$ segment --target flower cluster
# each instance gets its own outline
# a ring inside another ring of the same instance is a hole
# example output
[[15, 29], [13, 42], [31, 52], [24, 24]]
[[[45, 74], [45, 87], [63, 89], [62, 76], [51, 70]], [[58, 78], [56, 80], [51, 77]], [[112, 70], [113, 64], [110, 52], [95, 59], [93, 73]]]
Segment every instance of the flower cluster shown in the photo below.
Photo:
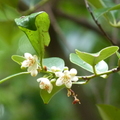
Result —
[[[60, 86], [65, 85], [66, 88], [70, 89], [72, 87], [72, 83], [78, 81], [78, 77], [76, 76], [77, 74], [77, 70], [73, 68], [69, 70], [68, 67], [66, 67], [62, 70], [59, 68], [55, 66], [52, 66], [51, 68], [46, 71], [47, 72], [45, 76], [42, 77], [37, 79], [37, 82], [39, 82], [39, 85], [40, 89], [44, 89], [47, 90], [48, 93], [51, 93], [53, 88], [53, 86], [52, 82], [54, 81], [54, 82], [56, 86]], [[28, 68], [27, 71], [30, 72], [31, 76], [36, 76], [38, 73], [38, 66], [39, 68], [38, 62], [38, 58], [35, 54], [33, 57], [30, 53], [25, 53], [24, 56], [25, 60], [21, 63], [21, 65], [22, 63], [21, 68], [27, 67]]]
[[[54, 76], [55, 75], [54, 79], [55, 83], [56, 86], [60, 86], [65, 85], [67, 89], [68, 88], [71, 88], [72, 86], [72, 82], [74, 82], [78, 81], [78, 77], [76, 76], [77, 72], [77, 70], [73, 68], [69, 70], [65, 68], [63, 71], [60, 71], [60, 69], [54, 66], [52, 67], [51, 67], [50, 71], [53, 72]], [[37, 79], [38, 83], [39, 81], [40, 83], [39, 87], [42, 89], [44, 89], [48, 91], [48, 93], [52, 93], [51, 92], [53, 88], [53, 86], [51, 82], [53, 81], [53, 77], [52, 79], [45, 78], [44, 77]]]

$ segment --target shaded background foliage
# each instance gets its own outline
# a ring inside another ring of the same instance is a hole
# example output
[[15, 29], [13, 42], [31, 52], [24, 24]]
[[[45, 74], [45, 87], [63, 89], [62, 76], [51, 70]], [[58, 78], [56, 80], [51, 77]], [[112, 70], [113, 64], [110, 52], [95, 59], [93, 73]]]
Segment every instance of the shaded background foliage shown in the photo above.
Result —
[[[51, 22], [49, 32], [51, 37], [51, 41], [50, 46], [46, 48], [46, 57], [60, 57], [64, 59], [67, 66], [77, 68], [80, 75], [85, 75], [90, 73], [75, 66], [69, 62], [69, 54], [76, 49], [88, 52], [96, 52], [105, 47], [111, 45], [109, 41], [102, 34], [95, 24], [85, 6], [84, 0], [11, 0], [3, 0], [5, 1], [0, 0], [0, 56], [0, 77], [1, 79], [6, 76], [12, 74], [22, 71], [19, 66], [10, 59], [11, 55], [16, 54], [23, 55], [23, 53], [28, 52], [35, 54], [35, 52], [27, 38], [23, 32], [19, 30], [14, 21], [15, 18], [30, 14], [30, 13], [40, 11], [45, 11], [49, 14]], [[74, 91], [78, 94], [78, 98], [80, 98], [82, 104], [80, 106], [79, 104], [73, 105], [72, 102], [72, 98], [69, 98], [65, 95], [68, 93], [64, 90], [55, 95], [48, 105], [44, 105], [39, 95], [39, 88], [35, 78], [31, 78], [30, 75], [25, 75], [19, 76], [8, 81], [0, 85], [0, 120], [40, 120], [38, 119], [47, 120], [99, 120], [101, 119], [96, 107], [96, 104], [100, 103], [111, 104], [120, 107], [119, 103], [120, 99], [119, 94], [120, 90], [119, 85], [120, 83], [119, 78], [119, 74], [115, 73], [115, 74], [110, 75], [107, 79], [97, 78], [92, 79], [87, 85], [74, 85], [73, 87]], [[99, 20], [105, 31], [109, 34], [115, 44], [119, 45], [119, 32], [117, 28], [110, 27], [108, 23], [103, 18]], [[116, 66], [117, 62], [116, 57], [112, 56], [109, 60], [108, 58], [107, 61], [111, 67]], [[119, 4], [119, 1], [115, 0], [113, 1]], [[111, 0], [107, 0], [110, 2]]]

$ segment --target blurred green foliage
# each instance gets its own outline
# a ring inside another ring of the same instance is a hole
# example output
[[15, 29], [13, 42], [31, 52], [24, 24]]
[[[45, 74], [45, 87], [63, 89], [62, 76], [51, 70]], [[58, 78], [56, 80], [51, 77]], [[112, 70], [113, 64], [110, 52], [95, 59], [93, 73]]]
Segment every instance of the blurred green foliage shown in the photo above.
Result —
[[[109, 41], [101, 34], [95, 24], [86, 8], [83, 0], [34, 0], [4, 0], [0, 0], [0, 63], [0, 77], [1, 79], [7, 76], [25, 70], [21, 70], [19, 65], [18, 65], [12, 61], [11, 56], [14, 54], [23, 55], [23, 53], [28, 52], [32, 54], [36, 54], [30, 43], [28, 39], [22, 31], [20, 31], [14, 21], [15, 18], [26, 15], [30, 14], [32, 12], [41, 11], [45, 11], [49, 14], [51, 22], [50, 32], [51, 40], [50, 46], [46, 50], [46, 57], [54, 56], [63, 58], [68, 66], [78, 68], [69, 62], [69, 55], [71, 52], [75, 52], [74, 49], [87, 52], [97, 52], [103, 48], [110, 45]], [[31, 78], [30, 75], [25, 75], [19, 76], [8, 81], [0, 85], [0, 120], [63, 120], [101, 120], [100, 116], [95, 105], [95, 104], [100, 103], [111, 104], [115, 106], [120, 107], [119, 101], [120, 101], [119, 93], [120, 91], [119, 85], [120, 83], [119, 78], [119, 74], [116, 73], [111, 75], [106, 79], [100, 78], [95, 78], [86, 85], [77, 85], [73, 86], [74, 91], [78, 94], [78, 98], [81, 100], [81, 104], [72, 105], [72, 98], [69, 98], [65, 95], [68, 93], [64, 90], [55, 95], [48, 105], [43, 104], [43, 102], [39, 95], [39, 89], [38, 84], [36, 81], [37, 78]], [[99, 21], [105, 30], [110, 36], [119, 47], [119, 30], [110, 26], [102, 17]], [[111, 68], [117, 65], [117, 61], [116, 56], [112, 56], [111, 58], [106, 60]], [[89, 74], [88, 72], [79, 68], [79, 74], [84, 75]]]

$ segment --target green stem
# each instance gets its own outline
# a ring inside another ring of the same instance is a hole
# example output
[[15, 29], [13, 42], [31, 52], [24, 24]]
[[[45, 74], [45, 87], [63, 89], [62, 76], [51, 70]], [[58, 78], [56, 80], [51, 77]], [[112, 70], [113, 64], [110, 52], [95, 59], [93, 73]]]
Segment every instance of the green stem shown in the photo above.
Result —
[[43, 71], [44, 71], [43, 64], [43, 56], [39, 57], [40, 59], [40, 66]]
[[108, 75], [112, 73], [120, 71], [120, 67], [116, 67], [118, 68], [114, 68], [103, 73], [90, 75], [88, 76], [78, 76], [79, 79], [89, 80], [95, 77], [103, 75]]
[[96, 69], [94, 64], [93, 68], [93, 71], [96, 76], [97, 74]]
[[0, 84], [8, 80], [9, 79], [10, 79], [19, 75], [25, 74], [29, 74], [29, 72], [19, 72], [21, 73], [17, 73], [9, 76], [0, 80]]

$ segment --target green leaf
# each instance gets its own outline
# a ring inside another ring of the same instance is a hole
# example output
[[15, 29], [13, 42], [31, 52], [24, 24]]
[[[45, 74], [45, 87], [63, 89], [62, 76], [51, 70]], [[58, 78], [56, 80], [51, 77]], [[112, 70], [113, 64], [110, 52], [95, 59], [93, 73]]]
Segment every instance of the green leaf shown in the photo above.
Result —
[[40, 12], [34, 13], [28, 16], [23, 16], [19, 18], [16, 18], [15, 21], [16, 23], [22, 31], [24, 31], [27, 36], [29, 39], [33, 47], [36, 51], [40, 58], [41, 61], [44, 56], [44, 47], [49, 45], [50, 39], [48, 32], [49, 27], [50, 23], [50, 21], [47, 13], [42, 11], [43, 12]]
[[117, 5], [110, 7], [103, 8], [99, 9], [96, 9], [94, 12], [95, 17], [98, 19], [98, 18], [106, 13], [107, 13], [114, 10], [119, 10], [120, 8], [120, 4], [117, 4]]
[[[75, 64], [88, 71], [92, 73], [94, 73], [93, 70], [92, 66], [84, 61], [79, 57], [78, 56], [77, 54], [73, 53], [71, 53], [70, 56], [70, 61]], [[107, 71], [108, 71], [108, 66], [106, 62], [102, 60], [102, 62], [101, 60], [98, 64], [97, 63], [95, 67], [96, 69], [97, 74], [103, 73]]]
[[71, 53], [70, 56], [70, 61], [75, 64], [88, 71], [93, 73], [93, 71], [92, 66], [81, 59], [77, 54], [73, 53]]
[[102, 120], [120, 120], [120, 109], [119, 109], [115, 107], [110, 105], [98, 104], [97, 107], [102, 118]]
[[51, 68], [53, 66], [55, 66], [61, 69], [62, 71], [64, 68], [65, 64], [63, 59], [56, 57], [53, 57], [49, 58], [43, 59], [43, 65], [48, 66], [46, 67]]
[[84, 61], [92, 66], [94, 66], [101, 61], [107, 58], [116, 52], [119, 48], [120, 47], [114, 46], [109, 46], [111, 47], [107, 47], [103, 49], [97, 53], [92, 54], [90, 53], [83, 52], [76, 50], [76, 54]]
[[11, 59], [12, 57], [12, 60], [21, 65], [21, 63], [26, 59], [22, 56], [16, 55], [12, 55]]
[[[108, 1], [104, 0], [96, 0], [98, 1], [90, 0], [86, 0], [90, 3], [89, 4], [93, 6], [95, 10], [101, 9], [105, 9], [105, 11], [108, 6]], [[104, 17], [110, 24], [111, 25], [116, 21], [114, 16], [113, 13], [112, 13], [109, 11], [104, 14], [103, 15]], [[95, 12], [95, 13], [93, 12], [94, 14], [98, 14]], [[97, 19], [97, 18], [96, 17], [96, 19]]]
[[120, 53], [118, 52], [116, 52], [118, 58], [120, 59]]
[[45, 104], [48, 104], [52, 97], [58, 92], [65, 87], [63, 86], [56, 86], [55, 83], [51, 83], [53, 84], [53, 89], [51, 93], [49, 93], [45, 90], [44, 89], [40, 89], [40, 95], [42, 99]]
[[96, 0], [87, 0], [89, 3], [90, 4], [95, 7], [98, 8], [102, 8], [104, 6], [102, 2], [100, 0], [94, 1]]

